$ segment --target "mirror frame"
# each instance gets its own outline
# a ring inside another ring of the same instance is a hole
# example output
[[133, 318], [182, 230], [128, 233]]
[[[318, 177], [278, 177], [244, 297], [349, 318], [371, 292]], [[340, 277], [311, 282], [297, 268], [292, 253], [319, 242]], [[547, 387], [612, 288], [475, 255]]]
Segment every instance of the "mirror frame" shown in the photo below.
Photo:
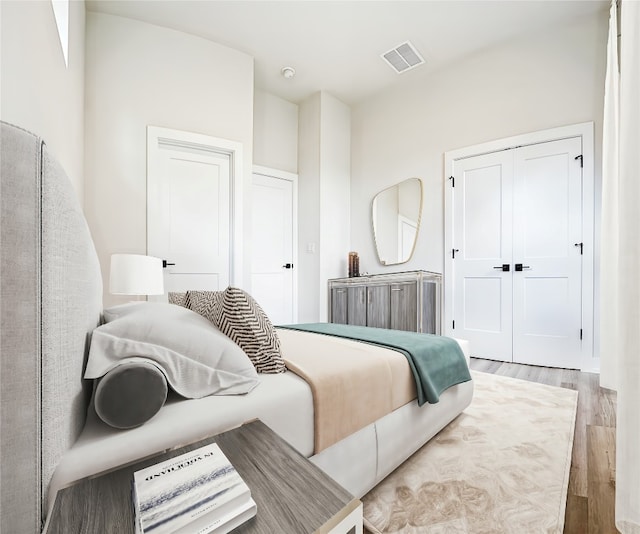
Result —
[[[386, 266], [400, 265], [409, 262], [413, 257], [417, 245], [418, 237], [421, 225], [421, 221], [423, 208], [423, 202], [424, 186], [421, 178], [417, 177], [410, 177], [384, 189], [375, 194], [371, 202], [371, 207], [370, 211], [371, 215], [371, 227], [374, 241], [374, 245], [378, 261], [381, 265]], [[416, 227], [416, 236], [410, 253], [407, 259], [402, 261], [388, 262], [383, 261], [380, 257], [380, 250], [378, 242], [378, 238], [376, 232], [376, 225], [374, 217], [374, 204], [379, 195], [389, 190], [394, 189], [405, 182], [417, 179], [420, 191], [420, 197], [419, 208]]]

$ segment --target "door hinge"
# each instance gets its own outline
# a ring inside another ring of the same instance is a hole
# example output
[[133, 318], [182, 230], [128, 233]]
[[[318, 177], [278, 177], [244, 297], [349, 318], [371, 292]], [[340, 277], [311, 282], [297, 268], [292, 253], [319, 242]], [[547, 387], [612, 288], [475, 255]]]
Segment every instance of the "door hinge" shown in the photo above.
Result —
[[583, 255], [583, 243], [581, 242], [579, 243], [574, 243], [575, 248], [576, 247], [580, 247], [580, 254]]
[[583, 156], [582, 154], [575, 157], [574, 160], [579, 160], [581, 168], [583, 168]]
[[459, 252], [459, 249], [452, 249], [452, 259], [455, 259], [456, 252]]
[[452, 323], [452, 329], [455, 329], [455, 320], [453, 320]]
[[455, 187], [455, 180], [454, 176], [450, 176], [449, 179], [450, 181], [451, 179], [451, 183], [452, 187]]
[[580, 340], [584, 339], [583, 338], [583, 329], [580, 329]]

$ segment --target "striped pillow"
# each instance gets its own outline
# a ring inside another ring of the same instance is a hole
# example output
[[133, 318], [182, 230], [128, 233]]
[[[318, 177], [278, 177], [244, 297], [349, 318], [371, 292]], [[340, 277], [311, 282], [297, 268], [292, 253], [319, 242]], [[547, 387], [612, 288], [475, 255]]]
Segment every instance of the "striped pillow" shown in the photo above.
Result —
[[190, 309], [209, 319], [222, 332], [235, 342], [249, 356], [258, 373], [280, 373], [286, 370], [284, 361], [281, 353], [280, 342], [275, 329], [266, 314], [255, 300], [247, 293], [241, 289], [229, 286], [225, 291], [188, 291], [186, 299]]
[[187, 291], [182, 305], [192, 310], [211, 321], [220, 330], [217, 320], [221, 312], [221, 300], [223, 292], [219, 291], [200, 290], [196, 291]]
[[184, 307], [189, 308], [187, 297], [187, 292], [168, 292], [168, 303], [178, 305]]

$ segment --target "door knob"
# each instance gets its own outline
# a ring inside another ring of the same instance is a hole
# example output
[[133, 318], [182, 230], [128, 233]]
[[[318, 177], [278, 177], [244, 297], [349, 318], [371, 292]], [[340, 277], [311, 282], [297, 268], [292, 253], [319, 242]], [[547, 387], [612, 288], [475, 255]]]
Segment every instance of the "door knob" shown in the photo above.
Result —
[[529, 266], [523, 265], [522, 263], [519, 263], [515, 264], [515, 271], [522, 271], [526, 269], [531, 269], [531, 267]]
[[293, 264], [291, 263], [287, 263], [282, 266], [282, 267], [286, 269], [291, 269], [293, 268]]
[[494, 266], [493, 269], [499, 269], [503, 271], [504, 272], [509, 272], [510, 270], [510, 265], [508, 264], [503, 264], [500, 266]]

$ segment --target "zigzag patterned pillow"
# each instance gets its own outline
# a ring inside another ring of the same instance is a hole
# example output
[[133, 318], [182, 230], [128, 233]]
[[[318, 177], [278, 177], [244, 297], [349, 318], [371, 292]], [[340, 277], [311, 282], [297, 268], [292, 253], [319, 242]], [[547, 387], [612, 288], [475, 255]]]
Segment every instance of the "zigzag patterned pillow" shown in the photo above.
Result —
[[268, 317], [256, 301], [247, 293], [240, 288], [229, 287], [224, 291], [189, 291], [186, 298], [189, 308], [213, 322], [216, 327], [236, 343], [249, 356], [258, 373], [278, 373], [285, 372], [286, 368], [281, 352], [280, 342], [275, 329]]
[[194, 290], [186, 292], [183, 306], [187, 307], [193, 311], [206, 318], [214, 324], [219, 329], [216, 318], [220, 316], [221, 302], [223, 291], [213, 291], [203, 290], [193, 291]]
[[178, 305], [184, 307], [189, 308], [187, 296], [187, 292], [168, 292], [168, 303]]

